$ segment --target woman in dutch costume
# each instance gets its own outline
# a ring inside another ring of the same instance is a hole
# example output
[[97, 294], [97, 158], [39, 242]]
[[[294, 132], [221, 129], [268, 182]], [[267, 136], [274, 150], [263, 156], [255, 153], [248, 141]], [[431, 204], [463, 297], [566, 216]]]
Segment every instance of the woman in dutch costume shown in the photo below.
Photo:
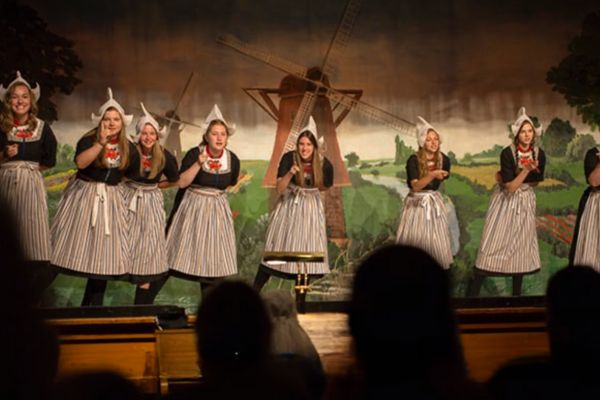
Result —
[[53, 250], [51, 263], [63, 272], [89, 278], [81, 305], [102, 305], [107, 280], [127, 277], [129, 269], [129, 258], [127, 246], [125, 216], [126, 209], [119, 184], [137, 151], [126, 135], [126, 126], [131, 123], [132, 115], [126, 115], [121, 105], [113, 98], [112, 91], [108, 87], [108, 100], [100, 107], [98, 115], [92, 114], [92, 121], [98, 125], [77, 142], [75, 160], [78, 170], [75, 178], [64, 191], [51, 231]]
[[446, 207], [442, 196], [438, 190], [443, 180], [448, 178], [450, 170], [450, 159], [440, 151], [441, 138], [438, 132], [426, 121], [422, 117], [418, 117], [417, 130], [417, 139], [419, 150], [408, 159], [406, 164], [407, 182], [410, 188], [410, 192], [404, 200], [404, 205], [397, 233], [397, 243], [419, 247], [434, 257], [444, 269], [449, 269], [453, 261]]
[[[176, 185], [179, 178], [177, 162], [173, 155], [160, 145], [159, 140], [165, 137], [166, 127], [160, 128], [158, 123], [141, 103], [141, 107], [144, 114], [139, 120], [136, 126], [136, 134], [133, 139], [136, 149], [132, 162], [125, 175], [126, 179], [122, 185], [125, 204], [127, 208], [126, 215], [127, 237], [130, 258], [129, 279], [132, 283], [138, 284], [136, 290], [136, 299], [149, 288], [149, 282], [164, 276], [168, 271], [168, 267], [165, 234], [165, 216], [163, 195], [161, 189]], [[165, 175], [166, 180], [160, 180]]]
[[[310, 280], [329, 273], [325, 213], [320, 191], [331, 187], [333, 183], [333, 167], [329, 160], [321, 156], [319, 148], [324, 146], [317, 137], [315, 121], [310, 116], [308, 125], [301, 131], [296, 142], [296, 149], [283, 155], [278, 166], [276, 189], [280, 198], [271, 214], [266, 236], [263, 258], [254, 281], [254, 286], [259, 292], [272, 275], [285, 279], [299, 280], [298, 284], [303, 286], [305, 290], [297, 291], [297, 304], [302, 307]], [[307, 261], [299, 261], [306, 255]], [[312, 257], [321, 261], [310, 261]]]
[[[185, 279], [200, 282], [201, 294], [203, 298], [208, 288], [217, 280], [237, 273], [236, 240], [232, 215], [225, 191], [228, 187], [236, 185], [240, 169], [240, 163], [238, 157], [226, 147], [230, 136], [234, 133], [235, 127], [227, 123], [217, 105], [214, 106], [205, 122], [206, 130], [200, 145], [188, 151], [182, 161], [180, 171], [179, 190], [168, 222], [167, 245], [167, 258], [170, 269], [169, 274]], [[168, 278], [166, 276], [151, 283], [147, 292], [139, 294], [136, 299], [137, 304], [151, 304]]]
[[541, 137], [542, 130], [541, 126], [536, 127], [524, 108], [520, 108], [516, 121], [511, 126], [514, 142], [500, 153], [500, 181], [492, 193], [477, 257], [473, 279], [468, 294], [472, 296], [478, 296], [483, 280], [487, 276], [512, 276], [512, 296], [521, 296], [522, 279], [524, 275], [538, 272], [541, 267], [536, 226], [536, 198], [533, 187], [544, 180], [545, 154], [536, 144], [536, 138]]
[[49, 125], [37, 117], [37, 102], [40, 96], [39, 84], [33, 89], [17, 70], [17, 77], [6, 88], [0, 85], [0, 98], [2, 102], [2, 109], [0, 113], [0, 193], [11, 208], [17, 222], [25, 255], [34, 270], [34, 288], [37, 294], [51, 283], [55, 275], [47, 268], [51, 255], [50, 229], [48, 220], [47, 195], [41, 171], [55, 166], [57, 144], [55, 136]]
[[600, 164], [600, 149], [596, 147], [588, 150], [585, 156], [584, 163], [584, 172], [589, 186], [584, 192], [580, 201], [569, 258], [569, 265], [586, 266], [592, 267], [600, 273]]

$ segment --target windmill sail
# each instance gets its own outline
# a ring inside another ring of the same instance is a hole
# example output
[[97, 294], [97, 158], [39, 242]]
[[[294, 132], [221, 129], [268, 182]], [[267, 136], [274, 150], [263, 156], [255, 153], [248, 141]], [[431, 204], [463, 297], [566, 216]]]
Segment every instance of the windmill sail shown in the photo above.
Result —
[[335, 67], [340, 59], [343, 51], [346, 48], [350, 38], [353, 27], [361, 6], [361, 0], [350, 0], [347, 4], [334, 35], [330, 43], [321, 67], [323, 74], [331, 77], [335, 71]]
[[295, 116], [288, 136], [284, 148], [284, 153], [295, 149], [297, 140], [301, 129], [306, 126], [309, 116], [311, 115], [314, 108], [316, 96], [313, 92], [306, 91], [303, 96], [301, 103]]
[[[237, 38], [231, 35], [225, 35], [218, 38], [219, 42], [233, 48], [241, 53], [249, 56], [288, 74], [293, 75], [316, 86], [317, 90], [325, 90], [325, 95], [333, 102], [332, 106], [339, 104], [345, 108], [355, 110], [405, 135], [413, 135], [415, 124], [363, 101], [359, 100], [352, 96], [340, 92], [327, 86], [319, 80], [314, 80], [307, 77], [307, 68], [298, 65], [292, 62], [276, 56], [265, 50], [244, 42]], [[313, 101], [312, 105], [310, 104], [302, 111], [299, 110], [297, 114], [304, 123], [312, 112]], [[300, 124], [299, 130], [305, 125]], [[315, 98], [316, 94], [311, 92]], [[310, 108], [310, 113], [306, 114], [309, 110]]]
[[[183, 89], [173, 110], [173, 116], [176, 116], [179, 107], [183, 98], [189, 87], [189, 86], [194, 74], [193, 70], [189, 76]], [[173, 123], [177, 123], [177, 120], [173, 118], [168, 118], [168, 123], [165, 136], [163, 139], [163, 144], [167, 142], [168, 137], [171, 133], [171, 128]]]
[[307, 73], [307, 68], [290, 61], [284, 59], [271, 53], [267, 50], [247, 43], [230, 34], [217, 36], [217, 42], [228, 46], [236, 50], [241, 53], [272, 66], [286, 73], [295, 75], [301, 78], [305, 78]]
[[347, 95], [330, 88], [326, 88], [326, 96], [335, 104], [339, 104], [348, 109], [355, 110], [366, 116], [376, 120], [393, 129], [407, 135], [414, 136], [416, 124], [396, 116], [384, 110], [370, 104]]

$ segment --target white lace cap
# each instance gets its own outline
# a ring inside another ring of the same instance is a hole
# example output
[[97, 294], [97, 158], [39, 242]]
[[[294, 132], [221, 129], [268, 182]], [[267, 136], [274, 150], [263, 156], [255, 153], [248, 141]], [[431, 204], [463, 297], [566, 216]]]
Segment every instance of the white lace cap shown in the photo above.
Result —
[[120, 113], [123, 120], [124, 125], [126, 126], [130, 125], [133, 119], [133, 115], [127, 115], [124, 110], [122, 106], [113, 98], [113, 94], [111, 89], [109, 86], [107, 89], [107, 95], [108, 99], [99, 109], [97, 114], [92, 113], [91, 118], [94, 124], [98, 125], [102, 119], [104, 115], [109, 108], [114, 108]]
[[431, 130], [435, 131], [438, 135], [440, 145], [442, 142], [442, 137], [438, 130], [436, 129], [430, 124], [422, 117], [418, 115], [417, 119], [418, 119], [416, 126], [417, 131], [416, 136], [419, 147], [423, 147], [428, 133], [430, 129]]
[[537, 128], [529, 116], [527, 115], [525, 107], [521, 107], [518, 112], [517, 118], [511, 125], [511, 131], [516, 138], [524, 122], [529, 122], [533, 128], [535, 132], [535, 137], [541, 137], [543, 132], [541, 123]]
[[140, 105], [144, 114], [145, 115], [141, 116], [136, 125], [136, 132], [132, 139], [135, 143], [138, 143], [141, 135], [141, 132], [146, 124], [152, 125], [156, 131], [159, 139], [165, 138], [167, 127], [166, 125], [160, 128], [159, 124], [155, 118], [149, 113], [142, 102], [140, 102]]
[[0, 85], [0, 99], [4, 100], [6, 94], [11, 87], [16, 84], [23, 84], [32, 92], [35, 102], [39, 101], [40, 95], [40, 87], [37, 83], [34, 89], [21, 75], [20, 71], [16, 71], [16, 78], [10, 83], [5, 87], [2, 85]]
[[236, 127], [235, 124], [229, 124], [224, 118], [217, 104], [214, 105], [210, 112], [206, 118], [202, 126], [205, 131], [213, 120], [218, 120], [224, 123], [227, 129], [229, 136], [232, 136], [235, 132]]

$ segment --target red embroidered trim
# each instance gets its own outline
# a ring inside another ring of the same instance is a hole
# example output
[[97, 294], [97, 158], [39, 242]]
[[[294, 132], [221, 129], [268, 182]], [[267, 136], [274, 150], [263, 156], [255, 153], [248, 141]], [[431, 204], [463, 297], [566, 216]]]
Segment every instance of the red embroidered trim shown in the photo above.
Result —
[[214, 159], [221, 158], [224, 152], [224, 148], [218, 156], [214, 156], [210, 151], [210, 147], [208, 146], [206, 146], [206, 150], [209, 157]]

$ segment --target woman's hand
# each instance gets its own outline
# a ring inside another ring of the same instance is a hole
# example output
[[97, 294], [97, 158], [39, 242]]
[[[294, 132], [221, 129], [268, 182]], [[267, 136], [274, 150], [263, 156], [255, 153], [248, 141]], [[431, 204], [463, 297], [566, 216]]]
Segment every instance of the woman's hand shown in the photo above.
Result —
[[101, 130], [100, 130], [98, 143], [103, 146], [105, 146], [111, 138], [110, 130], [109, 129], [107, 124], [103, 122], [101, 126]]
[[501, 184], [503, 183], [502, 178], [501, 171], [497, 171], [495, 174], [495, 180], [497, 184]]
[[432, 178], [439, 180], [443, 180], [444, 179], [448, 176], [448, 172], [442, 169], [436, 169], [438, 170], [430, 171], [429, 174]]
[[10, 144], [12, 145], [7, 145], [5, 149], [5, 153], [7, 157], [7, 158], [11, 158], [17, 155], [18, 153], [18, 144]]
[[530, 172], [538, 169], [538, 161], [536, 160], [531, 160], [531, 161], [525, 164], [523, 164], [523, 169], [527, 171], [528, 172]]
[[201, 146], [201, 150], [198, 156], [197, 162], [201, 167], [209, 158], [209, 157], [207, 153], [206, 148], [205, 146]]
[[207, 154], [206, 153], [202, 153], [200, 154], [199, 155], [197, 161], [200, 166], [205, 163], [208, 159], [209, 158]]
[[298, 165], [294, 164], [293, 164], [288, 173], [292, 176], [296, 175], [300, 170], [300, 167]]

